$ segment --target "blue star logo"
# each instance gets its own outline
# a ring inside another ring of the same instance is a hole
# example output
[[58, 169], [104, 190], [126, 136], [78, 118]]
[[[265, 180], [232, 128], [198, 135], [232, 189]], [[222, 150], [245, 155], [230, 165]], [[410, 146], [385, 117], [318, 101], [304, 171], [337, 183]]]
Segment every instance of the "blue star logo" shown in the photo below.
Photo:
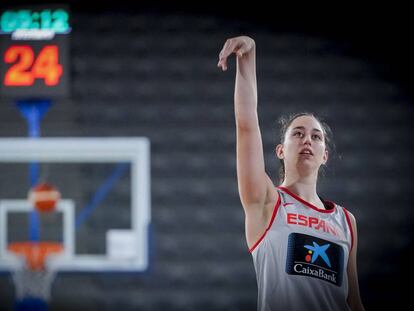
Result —
[[311, 263], [314, 263], [317, 259], [320, 256], [330, 268], [331, 266], [331, 264], [329, 259], [326, 253], [326, 250], [329, 248], [330, 244], [327, 244], [320, 246], [315, 242], [313, 242], [313, 246], [309, 245], [304, 245], [305, 248], [313, 252], [312, 256]]

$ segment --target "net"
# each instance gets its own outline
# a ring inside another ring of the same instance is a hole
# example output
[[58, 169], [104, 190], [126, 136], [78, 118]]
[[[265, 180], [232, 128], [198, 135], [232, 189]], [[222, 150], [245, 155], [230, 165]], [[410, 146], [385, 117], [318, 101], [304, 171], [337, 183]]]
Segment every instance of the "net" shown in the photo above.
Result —
[[35, 271], [28, 269], [23, 268], [19, 270], [13, 272], [13, 281], [15, 285], [16, 292], [16, 296], [17, 300], [21, 300], [26, 299], [30, 297], [35, 298], [39, 298], [45, 301], [50, 300], [51, 289], [51, 285], [54, 279], [55, 273], [50, 271]]
[[30, 298], [39, 298], [45, 301], [50, 300], [51, 286], [55, 276], [55, 272], [47, 270], [45, 265], [45, 261], [48, 256], [60, 253], [64, 249], [60, 243], [50, 242], [20, 242], [18, 243], [13, 243], [8, 246], [8, 250], [19, 256], [24, 256], [26, 260], [26, 264], [15, 270], [12, 275], [16, 291], [16, 298], [19, 300]]

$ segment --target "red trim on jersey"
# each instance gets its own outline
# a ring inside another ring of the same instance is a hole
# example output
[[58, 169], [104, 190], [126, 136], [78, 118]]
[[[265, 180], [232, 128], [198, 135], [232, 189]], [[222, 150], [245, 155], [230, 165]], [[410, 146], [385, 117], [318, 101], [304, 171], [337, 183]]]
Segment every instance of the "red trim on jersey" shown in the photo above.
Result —
[[346, 218], [350, 231], [351, 235], [351, 247], [350, 252], [351, 252], [353, 247], [354, 241], [354, 237], [352, 225], [350, 219], [348, 212], [349, 213], [343, 206], [343, 208]]
[[281, 186], [276, 187], [284, 191], [293, 197], [297, 200], [311, 208], [319, 212], [326, 213], [332, 213], [335, 209], [336, 207], [334, 203], [329, 201], [326, 201], [325, 199], [325, 203], [332, 206], [332, 209], [327, 210], [325, 209], [321, 209], [312, 204], [308, 202], [296, 195], [286, 188]]
[[258, 240], [249, 250], [250, 253], [254, 251], [254, 250], [260, 243], [264, 238], [274, 221], [275, 218], [279, 207], [280, 207], [281, 199], [280, 194], [278, 194], [278, 199], [274, 207], [274, 208], [270, 222], [265, 231], [262, 235]]

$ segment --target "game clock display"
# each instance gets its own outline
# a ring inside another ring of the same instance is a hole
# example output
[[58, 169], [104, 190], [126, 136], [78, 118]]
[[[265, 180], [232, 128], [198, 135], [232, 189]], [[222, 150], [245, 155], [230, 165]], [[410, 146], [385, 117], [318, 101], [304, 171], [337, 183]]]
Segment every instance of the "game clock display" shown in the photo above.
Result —
[[9, 9], [0, 12], [0, 51], [1, 55], [0, 66], [0, 96], [17, 98], [21, 99], [28, 98], [46, 98], [67, 96], [69, 88], [69, 62], [68, 47], [69, 35], [71, 31], [69, 11], [65, 6], [58, 6], [52, 7], [41, 6], [26, 8]]

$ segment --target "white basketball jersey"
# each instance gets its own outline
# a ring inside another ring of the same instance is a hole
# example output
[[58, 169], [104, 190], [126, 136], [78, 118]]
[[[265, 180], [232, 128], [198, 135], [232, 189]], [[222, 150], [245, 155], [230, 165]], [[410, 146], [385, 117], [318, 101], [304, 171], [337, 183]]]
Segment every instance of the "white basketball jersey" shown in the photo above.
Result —
[[277, 187], [279, 199], [275, 206], [270, 223], [262, 236], [250, 250], [252, 255], [258, 284], [258, 311], [271, 310], [350, 310], [347, 303], [348, 289], [347, 266], [349, 254], [352, 247], [353, 235], [348, 214], [344, 208], [326, 200], [323, 201], [329, 209], [320, 209], [297, 196], [284, 187]]

